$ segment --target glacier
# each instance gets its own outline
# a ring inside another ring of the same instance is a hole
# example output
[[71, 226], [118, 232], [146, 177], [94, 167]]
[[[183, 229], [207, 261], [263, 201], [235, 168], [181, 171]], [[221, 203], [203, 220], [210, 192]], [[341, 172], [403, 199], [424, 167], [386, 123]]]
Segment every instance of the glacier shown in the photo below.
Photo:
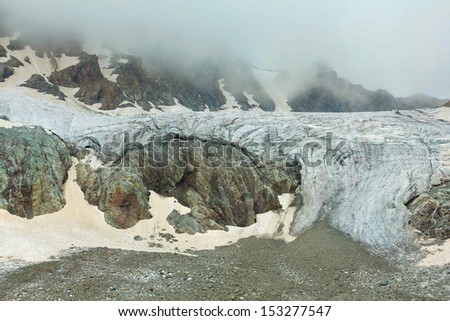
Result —
[[107, 161], [101, 147], [112, 143], [121, 144], [125, 135], [142, 144], [164, 137], [177, 136], [240, 146], [246, 150], [255, 162], [268, 166], [288, 160], [298, 162], [301, 167], [301, 184], [296, 192], [302, 196], [304, 203], [295, 210], [290, 232], [294, 236], [309, 228], [317, 220], [328, 219], [333, 226], [376, 251], [403, 250], [412, 245], [414, 240], [412, 228], [407, 225], [410, 213], [405, 205], [414, 197], [445, 181], [450, 180], [450, 123], [436, 118], [433, 109], [398, 111], [354, 113], [295, 113], [285, 112], [263, 113], [229, 112], [188, 112], [175, 115], [167, 113], [113, 116], [97, 113], [93, 111], [25, 96], [10, 90], [0, 90], [0, 116], [6, 116], [11, 122], [44, 127], [67, 141], [83, 148], [87, 141], [97, 144], [97, 158]]

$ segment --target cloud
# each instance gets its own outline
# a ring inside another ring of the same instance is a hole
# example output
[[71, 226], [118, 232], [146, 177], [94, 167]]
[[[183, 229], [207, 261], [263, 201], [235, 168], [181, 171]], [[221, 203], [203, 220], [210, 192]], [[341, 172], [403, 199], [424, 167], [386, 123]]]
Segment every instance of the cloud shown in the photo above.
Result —
[[173, 59], [183, 61], [199, 59], [228, 50], [263, 68], [292, 69], [302, 70], [312, 63], [325, 60], [343, 77], [372, 89], [384, 88], [399, 96], [422, 92], [440, 97], [450, 97], [450, 65], [447, 60], [450, 55], [450, 2], [443, 0], [415, 1], [410, 0], [365, 2], [354, 0], [324, 0], [310, 1], [288, 0], [189, 0], [164, 0], [156, 1], [134, 0], [60, 1], [56, 0], [30, 1], [0, 0], [2, 11], [6, 10], [8, 23], [32, 28], [45, 27], [49, 30], [74, 30], [92, 41], [112, 43], [124, 50], [146, 51], [161, 48]]

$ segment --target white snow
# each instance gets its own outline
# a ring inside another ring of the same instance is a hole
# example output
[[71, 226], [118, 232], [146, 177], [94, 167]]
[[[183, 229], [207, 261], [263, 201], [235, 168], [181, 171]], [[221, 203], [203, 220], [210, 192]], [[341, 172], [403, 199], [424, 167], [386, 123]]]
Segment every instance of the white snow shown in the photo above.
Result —
[[192, 110], [181, 104], [177, 98], [174, 98], [175, 104], [170, 106], [168, 105], [162, 105], [158, 106], [158, 109], [162, 110], [163, 112], [170, 113], [186, 113], [193, 112]]
[[221, 105], [221, 109], [226, 110], [232, 109], [239, 108], [239, 105], [235, 98], [231, 93], [226, 90], [225, 89], [224, 79], [223, 78], [219, 80], [219, 85], [220, 89], [226, 100], [226, 102], [222, 107]]
[[118, 76], [117, 74], [113, 74], [114, 69], [110, 68], [111, 56], [101, 55], [99, 57], [99, 66], [102, 73], [105, 78], [110, 81], [115, 82], [116, 82]]
[[291, 107], [287, 103], [288, 98], [286, 93], [280, 88], [275, 84], [275, 79], [280, 73], [276, 71], [269, 71], [257, 69], [253, 69], [253, 74], [254, 72], [255, 77], [262, 85], [274, 102], [276, 106], [275, 112], [286, 112], [291, 111]]
[[450, 122], [450, 107], [439, 107], [441, 108], [436, 108], [435, 111], [436, 111], [435, 116], [438, 120], [439, 119]]
[[243, 94], [247, 99], [248, 102], [251, 106], [258, 107], [261, 105], [256, 101], [255, 102], [253, 95], [250, 94], [246, 91], [244, 91]]

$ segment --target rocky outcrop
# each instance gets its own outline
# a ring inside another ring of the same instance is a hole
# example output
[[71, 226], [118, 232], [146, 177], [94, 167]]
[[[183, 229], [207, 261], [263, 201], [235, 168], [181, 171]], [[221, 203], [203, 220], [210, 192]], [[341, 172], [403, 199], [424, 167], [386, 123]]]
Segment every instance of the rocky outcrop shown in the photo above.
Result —
[[[253, 70], [251, 66], [238, 59], [228, 58], [225, 67], [221, 66], [220, 74], [223, 79], [225, 84], [224, 89], [231, 93], [235, 98], [241, 109], [246, 111], [258, 107], [265, 111], [271, 112], [275, 110], [275, 103], [260, 83], [256, 79], [253, 73]], [[249, 94], [257, 104], [252, 104], [248, 99]]]
[[[117, 56], [112, 59], [110, 68], [115, 68], [113, 73], [118, 75], [117, 79], [117, 83], [129, 102], [136, 103], [148, 111], [151, 107], [165, 106], [170, 106], [175, 104], [175, 98], [183, 105], [195, 111], [202, 111], [209, 107], [212, 110], [217, 110], [226, 102], [225, 98], [220, 90], [217, 77], [210, 73], [210, 70], [201, 69], [191, 77], [179, 72], [175, 72], [170, 69], [155, 63], [148, 63], [144, 68], [142, 59], [127, 55], [128, 56]], [[126, 59], [126, 63], [120, 64], [117, 62], [121, 59]]]
[[174, 227], [176, 233], [185, 233], [193, 235], [193, 234], [206, 232], [205, 228], [202, 225], [194, 216], [189, 213], [188, 214], [182, 215], [175, 210], [168, 215], [167, 219], [168, 223]]
[[450, 238], [450, 181], [445, 183], [432, 187], [428, 193], [423, 193], [412, 200], [406, 205], [411, 212], [411, 217], [408, 223], [427, 237], [440, 239], [443, 240]]
[[14, 68], [5, 63], [0, 63], [0, 82], [3, 82], [12, 75], [14, 74]]
[[7, 52], [5, 48], [1, 45], [0, 46], [0, 57], [7, 57]]
[[287, 168], [265, 163], [240, 146], [213, 141], [204, 141], [193, 138], [171, 136], [158, 141], [153, 141], [148, 145], [143, 145], [138, 142], [128, 145], [125, 149], [124, 156], [116, 161], [115, 166], [130, 168], [139, 168], [145, 185], [149, 189], [166, 196], [175, 196], [181, 204], [191, 208], [190, 219], [196, 219], [203, 229], [224, 229], [226, 225], [247, 226], [256, 222], [256, 214], [281, 208], [277, 196], [283, 193], [294, 192], [300, 184], [300, 166]]
[[91, 205], [98, 206], [99, 210], [103, 211], [107, 223], [117, 228], [128, 228], [134, 226], [139, 220], [151, 218], [148, 202], [149, 196], [149, 192], [143, 184], [141, 175], [136, 169], [130, 168], [99, 168], [95, 170], [87, 164], [80, 163], [76, 166], [77, 174], [77, 180], [85, 196], [85, 198]]
[[16, 39], [11, 39], [8, 45], [7, 46], [8, 49], [14, 51], [18, 50], [22, 50], [25, 49], [26, 44], [25, 43], [20, 37]]
[[13, 68], [17, 68], [25, 66], [24, 65], [20, 60], [13, 56], [10, 56], [10, 59], [5, 63], [8, 65]]
[[52, 95], [63, 101], [67, 98], [65, 94], [60, 91], [58, 86], [48, 83], [44, 77], [40, 75], [36, 74], [33, 74], [25, 83], [20, 85], [21, 86], [30, 88], [35, 89], [39, 92]]
[[[226, 85], [225, 89], [233, 94], [240, 108], [244, 110], [248, 110], [257, 107], [250, 104], [244, 93], [246, 92], [252, 95], [260, 108], [267, 111], [275, 110], [275, 104], [255, 78], [250, 67], [242, 62], [229, 59], [225, 62], [219, 62], [205, 61], [183, 71], [179, 70], [157, 57], [149, 58], [144, 66], [142, 60], [131, 55], [117, 55], [112, 59], [110, 67], [115, 69], [113, 73], [118, 75], [117, 83], [130, 102], [138, 104], [147, 110], [153, 107], [175, 105], [175, 98], [182, 105], [194, 111], [202, 111], [207, 109], [211, 111], [218, 111], [227, 102], [220, 88], [219, 80], [224, 79]], [[118, 63], [122, 59], [127, 63]]]
[[80, 88], [78, 92], [74, 95], [81, 101], [89, 105], [100, 103], [103, 110], [108, 110], [115, 109], [124, 99], [123, 94], [116, 84], [104, 78], [99, 66], [97, 56], [84, 54], [85, 55], [80, 56], [80, 62], [63, 70], [54, 72], [49, 76], [49, 81], [55, 85], [73, 88]]
[[12, 214], [22, 217], [32, 218], [33, 216], [56, 212], [64, 207], [65, 203], [63, 192], [63, 185], [67, 178], [67, 172], [71, 165], [71, 159], [69, 150], [65, 143], [58, 137], [48, 133], [41, 128], [14, 127], [9, 129], [0, 128], [0, 208], [6, 209]]
[[4, 82], [5, 80], [14, 74], [14, 68], [18, 68], [24, 66], [24, 64], [19, 60], [13, 56], [10, 56], [10, 59], [4, 63], [0, 63], [0, 82]]

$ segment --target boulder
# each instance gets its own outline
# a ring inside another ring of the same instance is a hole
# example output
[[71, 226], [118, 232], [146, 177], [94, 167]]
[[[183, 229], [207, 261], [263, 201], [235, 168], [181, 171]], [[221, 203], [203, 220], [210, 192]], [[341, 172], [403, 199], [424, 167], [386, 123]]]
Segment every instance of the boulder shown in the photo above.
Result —
[[76, 166], [77, 174], [77, 180], [85, 196], [85, 198], [91, 205], [98, 206], [99, 210], [104, 211], [105, 221], [114, 227], [122, 229], [132, 227], [140, 220], [151, 218], [148, 202], [149, 198], [149, 191], [144, 185], [140, 174], [136, 169], [118, 168], [99, 168], [95, 170], [87, 164], [80, 163]]
[[167, 220], [170, 225], [174, 226], [176, 233], [186, 233], [192, 235], [198, 233], [205, 233], [206, 231], [198, 219], [197, 219], [189, 213], [189, 214], [182, 215], [175, 210], [168, 215]]

